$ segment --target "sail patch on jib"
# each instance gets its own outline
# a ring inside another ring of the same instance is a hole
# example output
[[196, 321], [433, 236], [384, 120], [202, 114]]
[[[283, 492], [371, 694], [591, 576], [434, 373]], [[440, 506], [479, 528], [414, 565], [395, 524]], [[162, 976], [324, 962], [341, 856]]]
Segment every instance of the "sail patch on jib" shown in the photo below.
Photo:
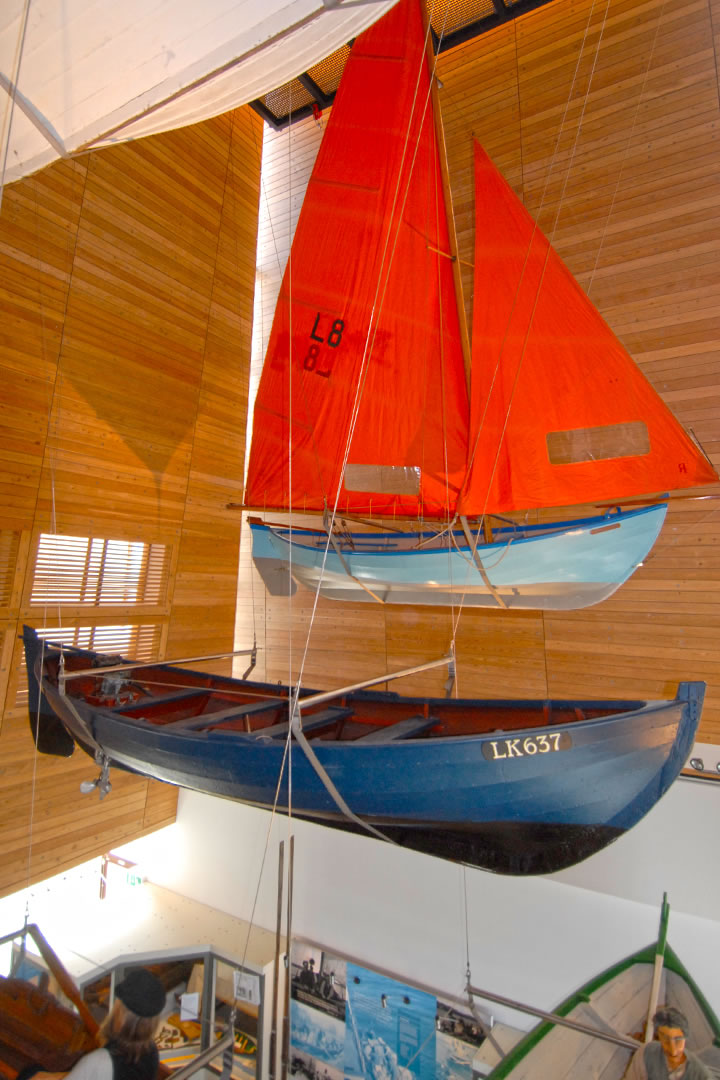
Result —
[[648, 455], [650, 451], [650, 440], [647, 426], [642, 420], [624, 423], [550, 432], [545, 436], [550, 464], [557, 465]]

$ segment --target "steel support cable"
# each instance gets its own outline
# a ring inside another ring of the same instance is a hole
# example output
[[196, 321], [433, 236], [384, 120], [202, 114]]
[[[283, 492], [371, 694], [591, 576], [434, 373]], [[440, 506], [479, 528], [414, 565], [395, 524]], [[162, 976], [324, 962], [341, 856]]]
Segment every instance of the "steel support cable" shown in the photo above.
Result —
[[[401, 179], [409, 151], [412, 121], [416, 113], [423, 64], [427, 63], [425, 48], [418, 71], [412, 105], [405, 132], [405, 139], [389, 216], [389, 223], [384, 242], [380, 263], [380, 271], [371, 310], [367, 333], [364, 344], [344, 451], [342, 465], [329, 522], [328, 534], [334, 529], [342, 486], [359, 413], [360, 405], [370, 359], [384, 302], [389, 275], [393, 264], [401, 220], [407, 197], [407, 186], [401, 202]], [[301, 686], [322, 584], [325, 574], [331, 540], [329, 534], [324, 548], [322, 561], [297, 681], [297, 686]], [[419, 132], [408, 174], [409, 179], [417, 155], [420, 136]], [[430, 86], [423, 106], [426, 112], [430, 98]], [[391, 246], [391, 236], [394, 228], [394, 239]]]
[[[60, 359], [64, 342], [66, 316], [74, 270], [74, 256], [77, 243], [77, 229], [73, 241], [67, 240], [67, 253], [71, 268], [64, 304], [61, 335], [58, 347], [54, 376], [47, 377], [47, 418], [53, 416], [53, 402], [57, 394], [58, 383], [62, 381], [60, 370]], [[31, 799], [28, 834], [27, 888], [30, 887], [35, 816], [35, 800], [37, 787], [38, 751], [41, 718], [42, 682], [38, 679], [39, 689], [36, 718], [35, 743], [32, 772]], [[37, 180], [33, 180], [35, 225], [36, 263], [38, 270], [38, 304], [41, 332], [40, 339], [41, 359], [47, 362], [47, 342], [45, 308], [43, 300], [40, 241], [39, 204]], [[50, 528], [54, 534], [57, 530], [56, 461], [53, 445], [57, 445], [60, 421], [59, 406], [54, 412], [54, 440], [46, 439], [43, 451], [43, 466], [46, 456], [50, 480], [51, 505]], [[26, 0], [13, 85], [17, 86], [31, 0]], [[0, 210], [2, 203], [2, 196], [12, 116], [11, 110], [4, 150], [4, 156], [0, 186]], [[57, 599], [57, 619], [60, 629], [63, 624], [61, 601]], [[49, 606], [46, 600], [44, 607], [44, 622], [47, 627]], [[39, 484], [35, 498], [34, 516], [36, 517], [40, 490]], [[45, 647], [44, 642], [41, 648], [41, 659], [44, 655]], [[88, 183], [85, 175], [84, 187]]]
[[18, 91], [18, 84], [21, 64], [24, 50], [31, 0], [25, 0], [21, 17], [13, 67], [12, 76], [6, 89], [8, 97], [3, 115], [2, 131], [0, 135], [0, 153], [2, 157], [2, 163], [0, 169], [0, 211], [2, 207], [12, 124]]
[[[403, 195], [400, 188], [403, 171], [409, 152], [412, 122], [417, 113], [420, 82], [422, 76], [423, 66], [427, 64], [427, 45], [430, 33], [430, 21], [428, 21], [424, 46], [416, 80], [413, 101], [405, 132], [405, 139], [389, 217], [390, 222], [385, 238], [378, 279], [365, 341], [343, 457], [343, 461], [334, 500], [323, 557], [297, 684], [301, 684], [321, 587], [325, 573], [331, 540], [337, 514], [340, 495], [360, 408], [365, 381], [383, 307], [390, 274], [394, 260], [402, 217], [408, 194], [407, 184]], [[408, 184], [417, 158], [421, 130], [420, 126], [408, 171]], [[435, 74], [434, 66], [428, 82], [428, 88], [422, 108], [425, 116], [431, 99], [431, 81]], [[367, 589], [375, 599], [379, 599], [371, 590]]]
[[[559, 128], [539, 207], [534, 219], [534, 223], [517, 286], [512, 303], [477, 433], [476, 440], [469, 458], [466, 476], [467, 484], [487, 416], [488, 408], [500, 369], [510, 326], [527, 268], [532, 245], [539, 228], [537, 221], [542, 212], [571, 101], [597, 0], [593, 0], [586, 24], [563, 114]], [[551, 247], [555, 234], [582, 123], [606, 23], [610, 0], [606, 0], [601, 30], [595, 47], [591, 72], [576, 130], [572, 153], [567, 167], [539, 282], [536, 288], [532, 311], [526, 332], [509, 402], [505, 411], [504, 421], [487, 487], [481, 518], [485, 517], [491, 489], [499, 462], [500, 453], [520, 375], [527, 345], [545, 274]], [[472, 556], [480, 543], [479, 530]], [[458, 621], [466, 598], [463, 594]]]
[[[292, 812], [291, 799], [291, 745], [289, 739], [285, 743], [268, 822], [253, 898], [241, 959], [241, 968], [245, 967], [251, 936], [255, 923], [255, 917], [269, 849], [272, 830], [275, 820], [284, 773], [288, 768], [288, 820], [290, 829]], [[278, 241], [275, 233], [272, 215], [267, 211], [267, 219], [278, 268], [281, 264]], [[288, 207], [290, 212], [292, 195], [292, 171], [288, 152]], [[261, 168], [261, 197], [265, 199], [266, 210], [269, 205], [269, 201], [264, 176]], [[261, 343], [264, 339], [263, 315], [264, 310], [261, 302], [260, 307], [261, 329]], [[290, 718], [292, 695], [288, 693], [288, 715]], [[255, 626], [254, 593], [253, 587], [253, 626]], [[233, 1002], [233, 1015], [238, 1002], [235, 995]], [[290, 254], [288, 260], [288, 272], [291, 273]], [[290, 126], [288, 141], [288, 151], [290, 147]], [[287, 655], [292, 656], [291, 646]], [[293, 685], [291, 678], [287, 686]]]
[[650, 50], [646, 67], [640, 91], [633, 115], [633, 119], [630, 131], [627, 138], [616, 183], [606, 217], [596, 255], [586, 290], [588, 296], [592, 287], [600, 256], [606, 237], [630, 147], [634, 135], [640, 108], [642, 102], [649, 73], [656, 48], [660, 25], [662, 20], [667, 0], [663, 0], [656, 23], [652, 46]]

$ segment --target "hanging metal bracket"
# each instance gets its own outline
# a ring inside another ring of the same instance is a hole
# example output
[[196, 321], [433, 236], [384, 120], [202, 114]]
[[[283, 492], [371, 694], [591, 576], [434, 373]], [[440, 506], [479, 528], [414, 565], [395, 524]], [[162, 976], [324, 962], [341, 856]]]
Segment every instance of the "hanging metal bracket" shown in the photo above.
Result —
[[252, 650], [250, 656], [250, 664], [244, 672], [242, 676], [242, 680], [246, 680], [256, 665], [257, 657], [257, 643], [254, 639]]
[[95, 760], [101, 767], [100, 775], [93, 781], [83, 781], [80, 786], [80, 789], [83, 794], [87, 794], [95, 790], [99, 792], [100, 801], [112, 790], [112, 785], [109, 777], [110, 761], [102, 751], [98, 751], [95, 756]]

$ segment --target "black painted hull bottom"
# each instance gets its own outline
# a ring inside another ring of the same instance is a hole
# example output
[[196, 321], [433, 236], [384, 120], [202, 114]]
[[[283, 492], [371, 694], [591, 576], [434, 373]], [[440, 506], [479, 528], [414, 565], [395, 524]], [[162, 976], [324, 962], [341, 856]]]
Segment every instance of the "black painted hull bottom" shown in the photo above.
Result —
[[[601, 825], [584, 825], [517, 822], [495, 822], [473, 823], [463, 827], [452, 827], [440, 822], [430, 822], [418, 825], [394, 825], [374, 819], [371, 824], [389, 840], [404, 848], [477, 867], [496, 873], [522, 876], [547, 874], [568, 868], [597, 853], [625, 833], [625, 829]], [[293, 816], [314, 824], [369, 837], [374, 835], [345, 818], [318, 817], [293, 809]], [[137, 770], [111, 760], [111, 767], [133, 773]], [[93, 759], [94, 751], [76, 738], [77, 745]], [[285, 813], [279, 806], [276, 812]]]
[[[584, 825], [517, 822], [491, 822], [469, 824], [464, 828], [429, 822], [421, 825], [392, 825], [374, 819], [371, 824], [389, 840], [405, 848], [447, 860], [455, 861], [496, 873], [523, 876], [548, 874], [568, 868], [594, 855], [627, 831], [621, 828], [601, 825]], [[345, 818], [318, 817], [293, 809], [293, 816], [311, 823], [367, 837], [374, 835]], [[128, 772], [136, 771], [113, 761], [112, 766]], [[92, 758], [92, 750], [78, 741], [78, 745]], [[279, 806], [276, 812], [285, 813]], [[257, 806], [263, 810], [271, 807]]]
[[[478, 867], [495, 873], [517, 875], [534, 875], [547, 874], [568, 868], [593, 855], [625, 833], [625, 829], [600, 825], [546, 824], [518, 822], [492, 822], [469, 826], [464, 829], [429, 823], [425, 826], [390, 826], [385, 823], [374, 823], [380, 832], [390, 840], [405, 848]], [[366, 836], [371, 835], [362, 828], [344, 820], [317, 819], [295, 811], [294, 816], [319, 824]]]

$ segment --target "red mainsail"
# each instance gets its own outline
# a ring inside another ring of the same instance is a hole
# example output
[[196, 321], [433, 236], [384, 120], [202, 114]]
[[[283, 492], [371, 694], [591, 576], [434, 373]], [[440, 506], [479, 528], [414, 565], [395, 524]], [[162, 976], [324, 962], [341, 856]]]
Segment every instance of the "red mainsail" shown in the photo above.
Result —
[[482, 148], [475, 146], [476, 200], [475, 285], [472, 344], [470, 469], [459, 507], [466, 515], [568, 505], [678, 489], [716, 481], [716, 473], [639, 370]]
[[465, 375], [422, 23], [417, 0], [403, 0], [357, 40], [351, 52], [308, 187], [277, 307], [257, 400], [245, 506], [315, 511], [336, 506], [344, 513], [451, 518], [457, 511], [470, 516], [622, 498], [715, 482], [716, 473], [654, 391], [483, 150], [476, 148], [476, 230], [472, 373], [469, 398]]
[[351, 51], [305, 197], [277, 307], [254, 413], [254, 432], [245, 497], [246, 505], [316, 510], [337, 505], [341, 511], [391, 515], [397, 513], [443, 518], [454, 507], [466, 470], [469, 411], [439, 161], [430, 100], [423, 27], [417, 0], [404, 0], [357, 40]]

